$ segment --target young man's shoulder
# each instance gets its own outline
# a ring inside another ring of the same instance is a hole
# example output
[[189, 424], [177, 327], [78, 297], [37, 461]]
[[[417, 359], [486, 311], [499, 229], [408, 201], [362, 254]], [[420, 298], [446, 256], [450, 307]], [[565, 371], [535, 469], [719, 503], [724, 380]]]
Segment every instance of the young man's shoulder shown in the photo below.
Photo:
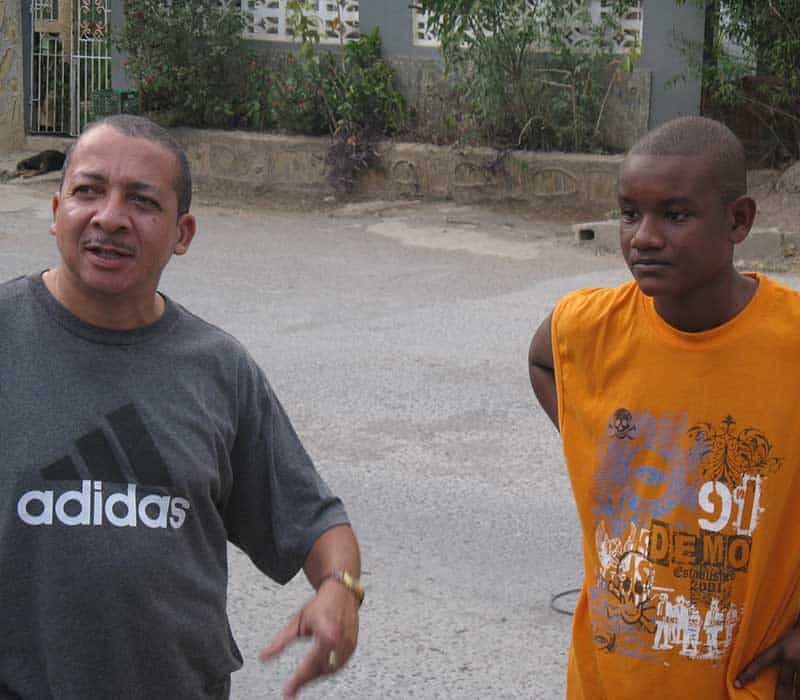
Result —
[[556, 305], [553, 315], [556, 320], [565, 319], [569, 317], [577, 317], [583, 320], [599, 319], [611, 314], [627, 309], [631, 311], [635, 310], [638, 289], [634, 280], [615, 287], [594, 287], [577, 289], [568, 293], [562, 297]]
[[763, 285], [770, 294], [778, 298], [794, 304], [800, 304], [800, 290], [791, 287], [775, 278], [760, 273], [757, 275], [758, 283]]

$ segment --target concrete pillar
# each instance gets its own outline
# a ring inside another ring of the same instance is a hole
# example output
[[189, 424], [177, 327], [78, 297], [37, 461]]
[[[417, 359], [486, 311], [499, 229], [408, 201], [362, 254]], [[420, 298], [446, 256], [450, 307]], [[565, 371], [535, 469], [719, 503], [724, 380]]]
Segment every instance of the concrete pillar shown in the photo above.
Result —
[[[112, 42], [111, 57], [112, 81], [112, 87], [118, 89], [127, 89], [132, 87], [124, 68], [124, 63], [126, 56], [117, 49], [115, 42]], [[124, 22], [124, 0], [111, 0], [110, 6], [111, 12], [109, 20], [113, 31], [120, 31]]]
[[[705, 8], [694, 2], [688, 1], [679, 6], [672, 0], [643, 0], [643, 52], [637, 67], [652, 71], [651, 99], [649, 125], [653, 128], [675, 117], [699, 114], [701, 101], [701, 80], [688, 66], [702, 64]], [[667, 84], [680, 74], [686, 74], [687, 80], [678, 80], [673, 84]]]
[[367, 34], [375, 28], [379, 28], [384, 56], [395, 58], [412, 57], [420, 59], [438, 59], [438, 51], [434, 48], [423, 46], [415, 46], [413, 37], [412, 10], [410, 2], [399, 2], [395, 0], [361, 0], [359, 7], [359, 28], [362, 34]]
[[21, 0], [0, 0], [0, 151], [10, 151], [21, 147], [24, 142], [24, 95], [23, 72], [23, 52], [21, 24], [22, 15]]

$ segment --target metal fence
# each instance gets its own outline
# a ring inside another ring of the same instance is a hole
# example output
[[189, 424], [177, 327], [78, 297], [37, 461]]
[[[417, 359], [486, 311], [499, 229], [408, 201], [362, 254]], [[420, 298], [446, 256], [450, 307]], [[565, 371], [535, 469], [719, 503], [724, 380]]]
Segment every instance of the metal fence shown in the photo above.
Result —
[[30, 134], [62, 134], [77, 135], [91, 119], [92, 93], [111, 88], [111, 63], [109, 30], [110, 0], [34, 0], [31, 4], [32, 25], [31, 42], [30, 95]]

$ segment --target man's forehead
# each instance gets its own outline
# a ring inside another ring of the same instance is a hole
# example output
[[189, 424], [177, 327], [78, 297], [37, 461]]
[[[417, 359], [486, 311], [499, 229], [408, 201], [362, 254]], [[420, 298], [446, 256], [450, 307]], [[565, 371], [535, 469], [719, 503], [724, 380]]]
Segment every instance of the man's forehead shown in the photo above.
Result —
[[92, 129], [79, 137], [74, 145], [70, 157], [71, 161], [87, 155], [96, 156], [111, 155], [111, 151], [132, 148], [136, 150], [146, 149], [152, 155], [155, 151], [171, 160], [175, 160], [174, 154], [165, 146], [157, 141], [141, 136], [130, 135], [116, 129], [109, 125], [102, 125]]
[[631, 153], [625, 157], [622, 167], [623, 172], [642, 169], [655, 169], [663, 171], [688, 168], [703, 169], [709, 169], [709, 160], [704, 154], [671, 154], [667, 155], [640, 153]]
[[[167, 175], [171, 181], [177, 171], [178, 165], [177, 159], [172, 152], [159, 142], [142, 137], [129, 135], [103, 124], [95, 128], [80, 137], [74, 145], [70, 155], [68, 176], [74, 176], [79, 173], [90, 174], [94, 176], [106, 176], [106, 172], [109, 168], [139, 170], [144, 166], [150, 169], [154, 164], [154, 159], [163, 158], [170, 163], [173, 171], [166, 174], [163, 169], [163, 163], [158, 166], [157, 172], [161, 175]], [[116, 155], [122, 151], [127, 151], [127, 158], [120, 160]]]
[[672, 191], [675, 197], [690, 196], [698, 193], [698, 189], [707, 190], [715, 187], [715, 178], [707, 159], [702, 156], [631, 154], [624, 161], [621, 169], [619, 187], [621, 191], [630, 188], [644, 187], [661, 189]]
[[[109, 182], [109, 174], [103, 170], [95, 170], [90, 167], [82, 168], [79, 166], [70, 172], [70, 178], [74, 181], [80, 181], [85, 180], [101, 184]], [[159, 183], [146, 180], [137, 179], [134, 175], [129, 178], [126, 178], [124, 183], [127, 188], [131, 190], [142, 191], [146, 190], [157, 191], [161, 189]]]

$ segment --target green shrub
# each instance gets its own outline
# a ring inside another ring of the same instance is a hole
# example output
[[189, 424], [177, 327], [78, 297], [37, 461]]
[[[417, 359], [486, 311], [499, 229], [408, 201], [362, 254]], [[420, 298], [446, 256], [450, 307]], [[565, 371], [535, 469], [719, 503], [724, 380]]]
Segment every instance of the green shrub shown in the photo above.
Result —
[[243, 99], [245, 77], [246, 51], [242, 35], [245, 19], [239, 2], [232, 0], [184, 0], [177, 2], [162, 0], [127, 0], [125, 20], [118, 38], [119, 47], [128, 54], [126, 70], [139, 87], [142, 111], [155, 113], [168, 123], [210, 127], [226, 127], [237, 123], [246, 109]]
[[[684, 78], [689, 74], [701, 77], [703, 88], [703, 113], [727, 121], [735, 131], [752, 132], [753, 125], [758, 125], [762, 143], [752, 145], [751, 158], [760, 165], [782, 165], [786, 160], [800, 158], [800, 13], [800, 3], [796, 0], [771, 0], [767, 3], [754, 0], [677, 0], [680, 5], [690, 1], [703, 8], [706, 14], [705, 38], [702, 48], [703, 61], [687, 61], [687, 70], [674, 79]], [[677, 39], [687, 56], [701, 54], [696, 44], [679, 35]]]
[[[430, 14], [429, 27], [440, 39], [442, 54], [447, 68], [470, 111], [470, 116], [485, 138], [493, 145], [534, 149], [585, 150], [599, 147], [599, 125], [611, 85], [621, 78], [623, 68], [629, 69], [638, 54], [637, 42], [622, 35], [621, 21], [635, 3], [631, 0], [611, 0], [603, 3], [606, 10], [600, 23], [592, 24], [587, 5], [583, 0], [471, 0], [419, 0], [418, 5]], [[619, 54], [621, 44], [628, 55]]]
[[301, 133], [343, 135], [347, 137], [368, 135], [373, 138], [396, 134], [406, 126], [408, 117], [405, 101], [397, 88], [395, 70], [382, 59], [380, 39], [377, 28], [369, 34], [347, 43], [339, 53], [315, 48], [315, 41], [308, 39], [301, 44], [298, 51], [287, 56], [285, 65], [272, 71], [268, 100], [271, 104], [274, 124], [280, 129]]
[[408, 118], [404, 100], [395, 86], [395, 71], [383, 61], [378, 30], [341, 46], [339, 52], [318, 49], [320, 21], [298, 0], [289, 0], [289, 25], [300, 46], [277, 64], [266, 63], [249, 51], [241, 34], [248, 18], [236, 0], [127, 0], [125, 21], [118, 39], [119, 48], [128, 53], [127, 72], [139, 87], [142, 110], [168, 125], [222, 128], [273, 129], [311, 135], [330, 134], [352, 142], [394, 134], [404, 128]]

